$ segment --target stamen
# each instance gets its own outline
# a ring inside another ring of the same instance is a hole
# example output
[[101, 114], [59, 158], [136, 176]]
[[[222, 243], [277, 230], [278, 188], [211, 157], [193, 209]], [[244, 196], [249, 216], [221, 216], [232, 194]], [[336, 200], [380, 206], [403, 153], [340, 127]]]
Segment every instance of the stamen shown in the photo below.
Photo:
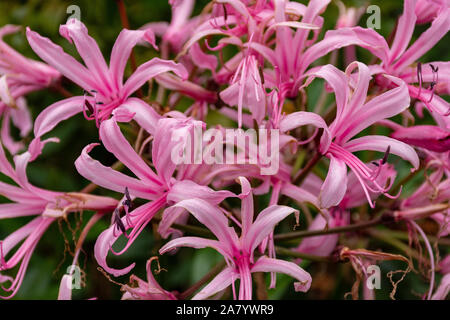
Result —
[[385, 164], [387, 161], [388, 157], [390, 153], [390, 144], [387, 148], [387, 149], [381, 162], [381, 164]]
[[128, 187], [125, 187], [125, 191], [124, 193], [126, 198], [122, 203], [124, 207], [125, 205], [128, 209], [129, 211], [132, 207], [132, 200], [129, 193]]
[[439, 68], [438, 67], [431, 64], [429, 64], [431, 69], [432, 69], [433, 75], [433, 79], [431, 83], [430, 84], [431, 95], [429, 100], [428, 101], [429, 104], [432, 100], [434, 96], [434, 94], [435, 88], [438, 82], [438, 72]]
[[227, 8], [226, 10], [226, 5], [223, 3], [222, 5], [224, 13], [224, 21], [226, 22], [228, 17]]
[[261, 84], [264, 85], [265, 83], [264, 74], [262, 68], [262, 67], [260, 64], [258, 67], [259, 73], [261, 80]]
[[419, 61], [418, 63], [417, 66], [417, 76], [419, 83], [419, 88], [418, 97], [420, 97], [422, 89], [423, 78], [422, 75], [422, 65]]
[[[126, 236], [126, 229], [120, 217], [119, 210], [117, 207], [114, 211], [113, 216], [114, 214], [114, 223], [116, 228], [120, 231]], [[115, 234], [114, 235], [115, 237]]]
[[6, 263], [3, 252], [3, 241], [0, 241], [0, 271], [6, 270]]
[[85, 100], [85, 105], [91, 113], [92, 114], [94, 113], [94, 109], [90, 102], [87, 100]]

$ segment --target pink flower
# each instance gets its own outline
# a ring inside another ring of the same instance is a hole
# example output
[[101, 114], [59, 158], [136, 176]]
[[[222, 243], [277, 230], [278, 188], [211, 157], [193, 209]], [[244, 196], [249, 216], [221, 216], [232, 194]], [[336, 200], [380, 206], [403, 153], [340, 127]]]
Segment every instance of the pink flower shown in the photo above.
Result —
[[232, 220], [242, 229], [239, 237], [234, 228], [230, 227], [228, 218], [220, 208], [200, 199], [190, 199], [179, 202], [175, 206], [188, 210], [194, 217], [208, 228], [216, 236], [217, 240], [206, 239], [197, 237], [183, 237], [170, 241], [159, 250], [163, 254], [178, 247], [185, 247], [202, 248], [209, 247], [213, 248], [223, 255], [228, 266], [221, 272], [207, 285], [192, 299], [205, 299], [219, 292], [232, 285], [234, 298], [236, 299], [234, 284], [236, 280], [240, 278], [239, 300], [248, 300], [252, 298], [252, 272], [279, 272], [287, 274], [300, 281], [294, 284], [295, 290], [304, 292], [309, 289], [311, 282], [311, 276], [305, 271], [294, 263], [263, 256], [255, 259], [254, 250], [273, 230], [275, 225], [292, 213], [298, 214], [297, 210], [284, 206], [273, 205], [263, 210], [254, 221], [253, 198], [250, 185], [247, 179], [241, 177], [240, 182], [242, 186], [242, 203], [240, 217], [240, 221]]
[[230, 86], [221, 92], [220, 95], [221, 99], [230, 106], [238, 106], [238, 127], [242, 127], [242, 112], [243, 108], [249, 109], [253, 117], [259, 125], [266, 115], [266, 94], [260, 74], [260, 65], [254, 55], [248, 55], [240, 63], [231, 81]]
[[[409, 95], [405, 84], [399, 79], [389, 76], [385, 76], [398, 86], [395, 88], [377, 96], [366, 103], [368, 89], [371, 78], [369, 68], [361, 63], [355, 62], [349, 65], [345, 73], [341, 72], [331, 65], [327, 65], [310, 72], [311, 77], [307, 83], [316, 77], [324, 78], [336, 94], [337, 113], [336, 117], [329, 127], [330, 135], [324, 135], [321, 140], [320, 147], [320, 152], [330, 159], [329, 171], [321, 190], [319, 200], [321, 207], [327, 208], [338, 205], [344, 197], [347, 187], [347, 166], [352, 170], [363, 188], [369, 204], [374, 207], [368, 191], [380, 192], [388, 196], [387, 192], [390, 186], [386, 187], [379, 185], [376, 180], [382, 168], [386, 163], [386, 158], [389, 153], [395, 154], [410, 162], [416, 170], [419, 165], [419, 159], [413, 148], [400, 141], [380, 135], [372, 135], [351, 139], [360, 132], [378, 121], [391, 117], [405, 110], [409, 105]], [[385, 158], [376, 162], [377, 168], [370, 168], [352, 153], [360, 150], [370, 150], [385, 152]], [[358, 74], [353, 77], [352, 72], [358, 67]]]
[[[176, 296], [172, 293], [165, 290], [161, 287], [154, 277], [151, 268], [151, 263], [157, 257], [152, 257], [154, 258], [149, 259], [146, 266], [147, 278], [147, 282], [141, 279], [134, 275], [130, 275], [130, 285], [124, 285], [121, 290], [125, 292], [122, 297], [122, 300], [177, 300]], [[158, 265], [159, 268], [159, 262]]]
[[201, 16], [197, 16], [190, 19], [194, 7], [195, 1], [193, 0], [177, 0], [175, 1], [169, 1], [172, 8], [172, 15], [170, 25], [166, 22], [151, 22], [141, 27], [142, 30], [150, 29], [158, 36], [162, 37], [163, 41], [162, 47], [163, 55], [169, 55], [166, 51], [166, 41], [175, 52], [179, 52], [183, 45], [192, 34], [193, 30], [197, 26], [201, 19]]
[[[429, 210], [423, 212], [422, 208], [427, 208], [429, 205], [445, 203], [450, 197], [450, 180], [447, 174], [445, 174], [445, 167], [438, 166], [437, 169], [432, 172], [423, 184], [416, 189], [414, 193], [401, 202], [401, 209], [396, 214], [397, 219], [416, 219], [429, 216], [435, 220], [440, 227], [439, 235], [444, 237], [450, 234], [450, 223], [449, 219], [450, 209], [443, 207], [435, 207], [441, 210], [433, 210], [434, 214], [430, 215]], [[435, 167], [436, 161], [431, 159], [429, 167]], [[429, 209], [430, 209], [434, 209], [432, 205]]]
[[[385, 43], [383, 48], [384, 54], [378, 56], [383, 62], [378, 66], [372, 66], [372, 73], [386, 73], [398, 77], [407, 83], [410, 96], [421, 101], [430, 111], [434, 112], [439, 119], [439, 124], [445, 129], [450, 129], [450, 104], [436, 94], [450, 94], [449, 85], [450, 81], [449, 74], [450, 63], [446, 62], [432, 62], [424, 64], [420, 63], [412, 65], [422, 56], [444, 37], [450, 29], [450, 8], [446, 5], [440, 7], [437, 16], [433, 19], [430, 27], [424, 32], [419, 37], [411, 46], [409, 46], [415, 27], [417, 19], [416, 11], [417, 11], [416, 0], [404, 0], [404, 10], [403, 14], [398, 21], [398, 25], [391, 48]], [[383, 78], [377, 77], [378, 83], [382, 86], [388, 87], [392, 84]], [[424, 83], [431, 83], [428, 88], [424, 88]]]
[[450, 2], [447, 0], [417, 0], [415, 7], [415, 13], [417, 17], [416, 24], [422, 24], [429, 23], [437, 17], [441, 11], [446, 9], [446, 8], [450, 7]]
[[[322, 214], [317, 214], [311, 224], [309, 225], [308, 230], [323, 230], [327, 228], [331, 228], [348, 225], [350, 222], [350, 209], [361, 206], [366, 203], [367, 199], [363, 187], [358, 183], [358, 179], [353, 171], [348, 176], [348, 185], [353, 186], [347, 189], [345, 194], [339, 206], [330, 208], [329, 217], [326, 217]], [[329, 235], [309, 237], [302, 240], [297, 249], [300, 252], [321, 256], [329, 256], [336, 247], [339, 239], [339, 234], [329, 234]], [[315, 196], [319, 196], [323, 181], [312, 173], [305, 180], [301, 187], [310, 192]], [[386, 185], [395, 180], [396, 173], [392, 166], [388, 164], [382, 167], [375, 181], [380, 185]], [[369, 192], [371, 199], [375, 200], [381, 193]], [[375, 164], [367, 164], [368, 167], [375, 168]]]
[[411, 145], [427, 149], [431, 151], [438, 152], [446, 152], [450, 150], [450, 131], [441, 128], [436, 126], [424, 125], [416, 125], [418, 126], [407, 127], [407, 128], [399, 126], [395, 128], [397, 129], [390, 136], [395, 139]]
[[3, 118], [1, 128], [1, 138], [4, 145], [13, 155], [24, 147], [23, 143], [14, 141], [10, 132], [10, 121], [12, 120], [15, 126], [20, 129], [20, 134], [23, 138], [29, 133], [32, 127], [32, 121], [24, 97], [28, 93], [48, 87], [60, 77], [59, 72], [43, 63], [26, 58], [9, 46], [3, 39], [4, 36], [19, 31], [20, 26], [7, 25], [0, 28], [0, 114]]
[[[95, 248], [95, 256], [99, 264], [108, 272], [116, 276], [128, 273], [135, 266], [133, 264], [123, 269], [114, 269], [109, 267], [106, 262], [107, 255], [112, 246], [122, 233], [127, 235], [128, 241], [126, 245], [118, 254], [124, 253], [160, 209], [187, 198], [200, 198], [212, 203], [220, 203], [224, 198], [235, 195], [228, 191], [215, 191], [205, 186], [195, 183], [188, 171], [180, 172], [180, 177], [176, 178], [174, 176], [177, 166], [172, 160], [171, 156], [174, 149], [182, 147], [179, 141], [174, 141], [172, 135], [167, 133], [179, 132], [179, 137], [185, 138], [191, 136], [195, 125], [202, 124], [189, 118], [162, 118], [157, 121], [146, 119], [148, 123], [144, 128], [153, 133], [152, 160], [155, 170], [154, 172], [141, 157], [135, 151], [122, 134], [116, 120], [129, 121], [126, 115], [122, 118], [117, 114], [110, 119], [103, 121], [100, 127], [100, 138], [105, 148], [133, 172], [136, 178], [124, 174], [103, 165], [89, 156], [89, 152], [98, 144], [91, 144], [85, 147], [82, 153], [75, 163], [78, 172], [87, 179], [104, 188], [122, 193], [127, 189], [132, 199], [136, 197], [150, 201], [128, 212], [122, 217], [115, 215], [112, 221], [112, 225], [99, 236]], [[167, 236], [170, 232], [169, 227], [176, 219], [167, 221], [164, 213], [161, 232]], [[177, 219], [184, 212], [178, 210], [175, 214]], [[133, 228], [130, 234], [126, 234], [126, 230]]]
[[[8, 288], [2, 287], [6, 291], [12, 293], [8, 296], [2, 296], [2, 298], [11, 298], [17, 293], [25, 275], [29, 261], [38, 242], [50, 225], [57, 219], [65, 216], [69, 213], [84, 210], [90, 210], [106, 212], [111, 211], [117, 206], [117, 201], [111, 198], [79, 193], [68, 193], [48, 191], [34, 186], [28, 182], [26, 171], [31, 154], [27, 152], [14, 157], [15, 168], [8, 162], [0, 144], [0, 172], [12, 179], [18, 186], [0, 182], [0, 193], [13, 202], [0, 204], [0, 219], [6, 219], [10, 218], [36, 215], [36, 217], [0, 242], [0, 271], [8, 270], [13, 268], [20, 263], [20, 267], [15, 279], [3, 277], [4, 282], [9, 279], [11, 284]], [[8, 258], [7, 257], [22, 240], [23, 244]]]
[[[65, 76], [83, 88], [87, 94], [83, 96], [78, 96], [60, 101], [46, 108], [36, 119], [34, 130], [35, 138], [31, 147], [34, 153], [38, 153], [42, 147], [40, 141], [40, 137], [51, 130], [60, 122], [82, 111], [87, 119], [95, 119], [97, 124], [109, 118], [113, 111], [130, 101], [129, 97], [147, 81], [161, 73], [172, 71], [183, 78], [187, 78], [187, 71], [182, 65], [169, 61], [155, 58], [139, 66], [124, 84], [123, 79], [126, 64], [132, 49], [139, 41], [144, 40], [154, 45], [154, 33], [150, 30], [122, 30], [117, 39], [112, 50], [109, 68], [107, 65], [99, 48], [94, 39], [90, 37], [84, 24], [75, 19], [70, 19], [67, 24], [60, 26], [60, 34], [70, 42], [74, 43], [85, 64], [85, 67], [48, 39], [27, 28], [27, 38], [32, 48], [41, 58], [59, 71]], [[133, 99], [134, 105], [139, 104], [134, 112], [138, 112], [142, 110], [151, 109], [143, 100]]]

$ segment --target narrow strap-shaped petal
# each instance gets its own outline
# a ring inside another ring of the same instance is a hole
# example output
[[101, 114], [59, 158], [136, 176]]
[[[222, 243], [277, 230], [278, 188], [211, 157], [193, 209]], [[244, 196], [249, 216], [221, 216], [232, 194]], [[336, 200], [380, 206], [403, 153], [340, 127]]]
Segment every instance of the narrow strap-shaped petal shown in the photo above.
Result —
[[[156, 200], [148, 202], [135, 209], [129, 213], [129, 216], [125, 216], [120, 219], [126, 231], [131, 228], [134, 228], [127, 243], [123, 249], [117, 254], [121, 254], [127, 250], [143, 229], [150, 221], [158, 210], [160, 210], [165, 203], [165, 197], [161, 197]], [[125, 274], [131, 271], [135, 267], [135, 262], [125, 268], [121, 269], [117, 269], [109, 267], [106, 260], [109, 252], [114, 244], [122, 234], [121, 232], [117, 232], [117, 224], [112, 224], [111, 226], [100, 234], [95, 244], [94, 251], [95, 257], [99, 265], [107, 271], [117, 277]]]
[[112, 118], [103, 122], [100, 127], [100, 137], [105, 148], [110, 152], [137, 176], [141, 180], [148, 182], [149, 187], [156, 188], [160, 187], [162, 184], [159, 178], [153, 171], [136, 152], [123, 135], [115, 119]]
[[326, 155], [330, 158], [330, 164], [327, 176], [321, 189], [319, 196], [319, 204], [321, 208], [329, 208], [338, 205], [344, 197], [347, 187], [347, 167], [345, 162], [329, 154], [330, 155]]
[[27, 203], [31, 204], [32, 203], [38, 203], [43, 202], [41, 198], [19, 187], [18, 187], [4, 183], [5, 182], [0, 182], [0, 195], [4, 196], [9, 199], [16, 202]]
[[228, 267], [221, 272], [207, 285], [196, 294], [191, 300], [203, 300], [225, 289], [232, 284], [235, 280], [239, 278], [239, 274], [235, 272], [232, 268]]
[[168, 185], [171, 184], [172, 177], [177, 166], [183, 163], [198, 163], [200, 158], [202, 149], [201, 140], [201, 130], [206, 126], [203, 122], [194, 120], [190, 118], [164, 118], [159, 120], [153, 141], [152, 150], [152, 160], [159, 177]]
[[415, 13], [415, 8], [417, 0], [404, 0], [404, 7], [403, 14], [398, 21], [398, 25], [395, 33], [395, 37], [390, 51], [389, 58], [389, 63], [391, 63], [404, 53], [411, 39], [416, 23], [417, 17]]
[[20, 228], [16, 230], [10, 234], [3, 240], [1, 244], [2, 246], [2, 250], [3, 258], [5, 258], [11, 250], [15, 247], [24, 239], [34, 231], [35, 229], [41, 222], [43, 218], [40, 216], [35, 218]]
[[0, 205], [0, 219], [19, 217], [40, 214], [45, 209], [45, 205], [39, 204], [32, 204], [12, 203], [4, 203]]
[[11, 164], [6, 157], [2, 143], [0, 142], [0, 172], [13, 179], [15, 179], [16, 175], [15, 171], [12, 166]]
[[436, 19], [432, 22], [431, 26], [424, 32], [420, 36], [408, 50], [396, 62], [393, 67], [397, 70], [401, 70], [405, 67], [410, 65], [431, 49], [441, 38], [443, 38], [450, 28], [450, 7], [442, 11]]
[[114, 231], [115, 231], [116, 226], [112, 225], [98, 236], [94, 249], [94, 253], [97, 263], [107, 272], [114, 275], [116, 277], [129, 273], [134, 267], [136, 263], [133, 263], [126, 267], [121, 269], [118, 269], [109, 267], [106, 261], [107, 256], [111, 248], [120, 235], [116, 236]]
[[389, 50], [388, 46], [384, 38], [372, 29], [364, 29], [360, 27], [355, 27], [351, 28], [343, 28], [336, 30], [327, 31], [323, 40], [317, 43], [306, 50], [302, 58], [300, 72], [300, 76], [309, 65], [316, 60], [334, 50], [351, 45], [356, 45], [364, 48], [368, 50], [383, 61], [386, 61]]
[[303, 269], [294, 263], [277, 259], [274, 259], [264, 256], [259, 258], [257, 262], [253, 266], [251, 270], [253, 272], [270, 272], [283, 273], [288, 275], [298, 280], [299, 282], [294, 283], [295, 291], [306, 292], [309, 290], [312, 280], [311, 275]]
[[149, 134], [154, 135], [156, 130], [156, 126], [158, 121], [161, 117], [153, 108], [142, 100], [137, 98], [129, 98], [120, 106], [113, 110], [113, 114], [116, 120], [121, 122], [123, 118], [125, 122], [128, 122], [130, 118], [131, 118], [137, 122], [139, 126], [146, 130]]
[[[12, 242], [24, 239], [24, 234], [26, 239], [14, 253], [11, 258], [6, 261], [7, 268], [12, 268], [16, 266], [27, 254], [31, 254], [33, 251], [35, 246], [49, 226], [56, 220], [39, 216], [30, 221], [25, 227], [15, 231], [23, 233], [16, 238], [11, 235], [4, 240], [3, 244], [4, 254], [6, 255], [11, 248]], [[26, 228], [28, 226], [34, 226], [31, 230]], [[10, 238], [14, 241], [9, 242]]]
[[[320, 256], [328, 256], [332, 253], [336, 246], [339, 238], [339, 234], [330, 234], [328, 235], [324, 235], [304, 238], [300, 244], [295, 251]], [[332, 217], [327, 221], [321, 214], [317, 214], [312, 223], [308, 226], [308, 230], [324, 230], [327, 228], [339, 226], [339, 224], [336, 224], [336, 220]]]
[[356, 67], [358, 70], [358, 76], [354, 85], [354, 89], [350, 100], [341, 117], [340, 121], [346, 121], [345, 118], [358, 114], [365, 102], [367, 98], [367, 94], [370, 82], [372, 78], [370, 73], [370, 69], [364, 64], [359, 62], [353, 62], [347, 67], [346, 71], [346, 75], [350, 78], [352, 76], [352, 72]]
[[17, 153], [24, 148], [24, 143], [20, 141], [15, 141], [11, 134], [10, 126], [11, 116], [11, 111], [12, 110], [8, 109], [3, 112], [2, 116], [0, 134], [0, 140], [5, 148], [11, 153], [9, 154], [15, 154]]
[[343, 147], [350, 152], [354, 152], [364, 150], [372, 150], [381, 152], [385, 152], [390, 145], [390, 153], [397, 155], [405, 160], [409, 161], [413, 165], [414, 169], [418, 169], [420, 162], [417, 154], [412, 147], [402, 142], [389, 137], [376, 135], [372, 135], [354, 139], [348, 142]]
[[85, 98], [81, 96], [77, 96], [71, 98], [65, 99], [57, 102], [49, 106], [42, 111], [38, 116], [35, 121], [34, 126], [34, 134], [36, 138], [38, 138], [50, 131], [58, 124], [62, 121], [67, 119], [81, 112], [82, 112], [84, 103], [85, 103]]
[[[327, 7], [331, 0], [310, 0], [303, 17], [302, 18], [302, 23], [306, 23], [310, 24], [314, 22], [319, 14]], [[302, 53], [306, 45], [306, 41], [310, 30], [298, 29], [293, 40], [294, 54], [296, 56], [301, 56]], [[299, 66], [298, 64], [293, 66], [296, 71]]]
[[111, 76], [107, 65], [101, 51], [96, 42], [93, 38], [89, 36], [86, 26], [78, 19], [69, 19], [67, 23], [60, 26], [59, 33], [70, 42], [74, 42], [78, 52], [82, 58], [87, 67], [98, 82], [98, 84], [101, 88], [100, 92], [104, 93], [111, 92], [112, 90]]
[[167, 252], [175, 249], [179, 247], [189, 247], [193, 248], [198, 249], [209, 247], [214, 249], [218, 251], [218, 252], [225, 257], [228, 257], [230, 253], [229, 253], [228, 249], [225, 245], [220, 242], [216, 240], [208, 239], [197, 237], [181, 237], [170, 241], [163, 246], [159, 251], [160, 254], [163, 254]]
[[239, 177], [238, 180], [241, 186], [242, 190], [240, 197], [242, 202], [241, 207], [241, 215], [242, 229], [241, 238], [245, 238], [249, 229], [253, 222], [254, 216], [254, 210], [253, 195], [251, 186], [248, 180], [244, 177]]
[[220, 242], [228, 248], [230, 253], [232, 247], [236, 246], [237, 240], [237, 236], [233, 228], [228, 226], [228, 220], [221, 210], [217, 207], [201, 199], [187, 199], [189, 200], [184, 200], [174, 205], [176, 207], [181, 207], [187, 210], [199, 221], [207, 227], [210, 231], [214, 233]]
[[310, 112], [305, 112], [302, 111], [289, 114], [283, 118], [280, 122], [280, 129], [283, 133], [293, 129], [301, 126], [310, 124], [315, 126], [324, 130], [322, 137], [321, 144], [321, 152], [324, 153], [326, 152], [331, 142], [331, 136], [327, 125], [323, 119], [318, 115], [314, 113]]
[[36, 187], [29, 183], [26, 170], [31, 158], [31, 154], [28, 152], [26, 152], [21, 154], [14, 157], [14, 161], [16, 170], [16, 175], [15, 182], [19, 184], [22, 188], [39, 197], [48, 201], [52, 201], [58, 196], [62, 193], [50, 191]]
[[390, 80], [399, 86], [375, 97], [358, 110], [361, 111], [345, 120], [344, 118], [335, 131], [336, 139], [336, 143], [344, 143], [357, 134], [377, 121], [386, 119], [394, 116], [400, 113], [410, 106], [410, 96], [406, 84], [401, 80], [395, 77], [384, 75]]
[[24, 97], [20, 97], [16, 99], [16, 104], [17, 108], [12, 108], [10, 111], [11, 115], [11, 119], [14, 124], [20, 131], [21, 137], [25, 137], [32, 130], [33, 124], [30, 112]]
[[296, 209], [285, 206], [273, 205], [260, 212], [255, 221], [250, 227], [248, 231], [247, 235], [243, 240], [243, 245], [245, 252], [252, 254], [254, 249], [272, 232], [277, 224], [291, 214], [294, 213], [298, 216], [298, 212]]
[[129, 78], [125, 83], [122, 94], [123, 97], [127, 97], [129, 96], [143, 85], [147, 81], [159, 74], [171, 71], [179, 76], [184, 79], [187, 79], [188, 75], [187, 71], [183, 65], [168, 60], [164, 60], [157, 58], [153, 58], [153, 59], [139, 66], [133, 74]]
[[305, 84], [309, 84], [311, 80], [312, 81], [314, 77], [320, 77], [324, 79], [330, 86], [333, 90], [335, 94], [337, 114], [336, 115], [336, 121], [341, 118], [346, 106], [349, 95], [348, 78], [345, 73], [341, 71], [334, 66], [330, 64], [322, 66], [317, 69], [314, 68], [314, 71], [310, 71], [305, 75], [310, 76]]
[[203, 51], [198, 43], [196, 43], [190, 48], [189, 52], [190, 56], [195, 64], [199, 67], [203, 69], [207, 69], [212, 71], [213, 73], [217, 69], [218, 61], [216, 56], [209, 54], [207, 54]]
[[74, 58], [63, 51], [61, 47], [56, 45], [47, 38], [41, 36], [27, 27], [27, 31], [26, 33], [29, 44], [37, 55], [46, 62], [81, 87], [88, 91], [94, 89], [98, 91], [101, 91], [99, 86], [88, 69], [81, 64]]
[[207, 186], [200, 185], [190, 180], [181, 180], [183, 181], [178, 181], [173, 184], [167, 196], [167, 200], [170, 201], [178, 202], [183, 200], [196, 198], [201, 199], [207, 201], [211, 203], [218, 204], [226, 198], [231, 197], [236, 197], [235, 193], [225, 190], [220, 190], [216, 191]]
[[417, 125], [419, 126], [405, 127], [401, 127], [395, 130], [391, 135], [392, 138], [399, 140], [409, 145], [416, 146], [437, 152], [445, 152], [450, 150], [450, 132], [441, 128], [437, 126], [425, 125]]
[[177, 207], [171, 207], [167, 208], [163, 211], [161, 220], [158, 226], [158, 232], [164, 239], [168, 238], [171, 234], [175, 234], [181, 236], [184, 234], [180, 231], [170, 227], [171, 226], [181, 220], [186, 221], [189, 215], [187, 211], [183, 208]]
[[131, 52], [134, 46], [140, 41], [144, 40], [151, 44], [152, 46], [156, 48], [155, 41], [155, 35], [151, 29], [139, 30], [133, 30], [123, 29], [120, 33], [115, 42], [113, 48], [111, 52], [110, 65], [110, 69], [111, 75], [115, 82], [116, 88], [120, 90], [123, 84], [123, 77], [126, 65]]
[[[310, 192], [310, 188], [304, 188], [296, 186], [290, 183], [284, 183], [281, 189], [281, 193], [299, 202], [299, 203], [308, 202], [312, 204], [317, 207], [319, 206], [317, 197], [313, 194]], [[306, 183], [308, 178], [307, 177], [302, 185], [302, 186]], [[322, 183], [323, 182], [319, 179], [320, 180], [320, 184], [319, 189]]]
[[205, 101], [211, 103], [215, 103], [217, 100], [217, 95], [214, 91], [210, 91], [195, 83], [178, 77], [174, 75], [166, 73], [167, 74], [161, 74], [155, 77], [155, 81], [160, 85], [167, 89], [177, 91], [184, 95], [192, 98], [198, 101]]
[[126, 186], [132, 195], [138, 197], [151, 200], [155, 199], [157, 192], [149, 185], [135, 178], [130, 177], [111, 168], [103, 165], [98, 161], [91, 158], [88, 154], [97, 144], [90, 144], [85, 147], [80, 155], [75, 162], [76, 169], [82, 176], [98, 185], [110, 190], [112, 190], [123, 194]]

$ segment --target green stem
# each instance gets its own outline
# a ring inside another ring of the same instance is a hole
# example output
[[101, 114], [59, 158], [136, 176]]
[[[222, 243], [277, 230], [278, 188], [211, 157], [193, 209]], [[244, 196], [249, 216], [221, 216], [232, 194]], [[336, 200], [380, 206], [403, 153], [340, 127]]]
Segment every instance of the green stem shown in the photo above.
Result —
[[182, 300], [186, 299], [190, 297], [206, 283], [208, 282], [214, 277], [224, 268], [226, 264], [225, 261], [223, 261], [219, 263], [197, 282], [178, 296], [179, 299]]
[[277, 255], [286, 257], [299, 258], [311, 261], [320, 262], [325, 262], [329, 263], [336, 262], [332, 257], [327, 257], [312, 255], [294, 251], [293, 250], [277, 246], [275, 246], [275, 248]]
[[322, 156], [319, 152], [316, 151], [316, 152], [312, 158], [311, 158], [302, 170], [294, 180], [293, 183], [295, 185], [301, 185], [301, 184], [308, 174], [313, 168], [320, 160]]
[[420, 257], [419, 253], [411, 248], [400, 240], [392, 237], [389, 234], [389, 233], [378, 230], [371, 230], [367, 232], [369, 233], [368, 234], [375, 238], [384, 242], [404, 252], [409, 256], [414, 258], [417, 260], [421, 260], [419, 259], [426, 260], [428, 264], [429, 263], [427, 259], [424, 257]]
[[308, 237], [326, 235], [331, 234], [348, 232], [355, 231], [368, 228], [384, 223], [384, 216], [380, 215], [379, 217], [369, 221], [363, 222], [358, 223], [347, 226], [333, 228], [325, 230], [312, 230], [298, 231], [275, 235], [273, 240], [281, 241], [285, 241], [303, 238]]

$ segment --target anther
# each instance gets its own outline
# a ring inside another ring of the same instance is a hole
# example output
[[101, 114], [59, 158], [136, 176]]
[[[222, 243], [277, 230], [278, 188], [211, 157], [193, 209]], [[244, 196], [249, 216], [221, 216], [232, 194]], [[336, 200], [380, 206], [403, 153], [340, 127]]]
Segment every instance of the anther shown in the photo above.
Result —
[[226, 22], [228, 17], [227, 8], [226, 10], [226, 5], [224, 4], [222, 4], [223, 9], [224, 13], [224, 21]]
[[119, 209], [117, 207], [114, 211], [114, 223], [117, 228], [123, 233], [125, 234], [126, 233], [126, 229], [120, 217], [119, 213]]
[[85, 105], [92, 115], [94, 112], [95, 112], [93, 107], [89, 101], [87, 100], [85, 100]]
[[428, 102], [429, 104], [432, 100], [434, 96], [435, 86], [437, 85], [438, 81], [438, 73], [439, 67], [431, 64], [429, 64], [433, 74], [433, 79], [431, 83], [430, 84], [431, 95], [429, 100]]
[[390, 153], [390, 144], [387, 148], [387, 149], [381, 162], [381, 164], [385, 164], [387, 161], [388, 157]]
[[265, 83], [264, 74], [261, 66], [259, 64], [258, 69], [261, 80], [261, 82], [264, 86]]
[[423, 77], [422, 76], [422, 65], [419, 61], [418, 63], [417, 66], [417, 76], [419, 83], [419, 90], [418, 97], [420, 97], [422, 88]]
[[127, 207], [127, 208], [129, 211], [132, 207], [132, 201], [131, 197], [129, 193], [128, 187], [125, 187], [125, 191], [124, 194], [126, 199], [122, 202], [123, 206]]

